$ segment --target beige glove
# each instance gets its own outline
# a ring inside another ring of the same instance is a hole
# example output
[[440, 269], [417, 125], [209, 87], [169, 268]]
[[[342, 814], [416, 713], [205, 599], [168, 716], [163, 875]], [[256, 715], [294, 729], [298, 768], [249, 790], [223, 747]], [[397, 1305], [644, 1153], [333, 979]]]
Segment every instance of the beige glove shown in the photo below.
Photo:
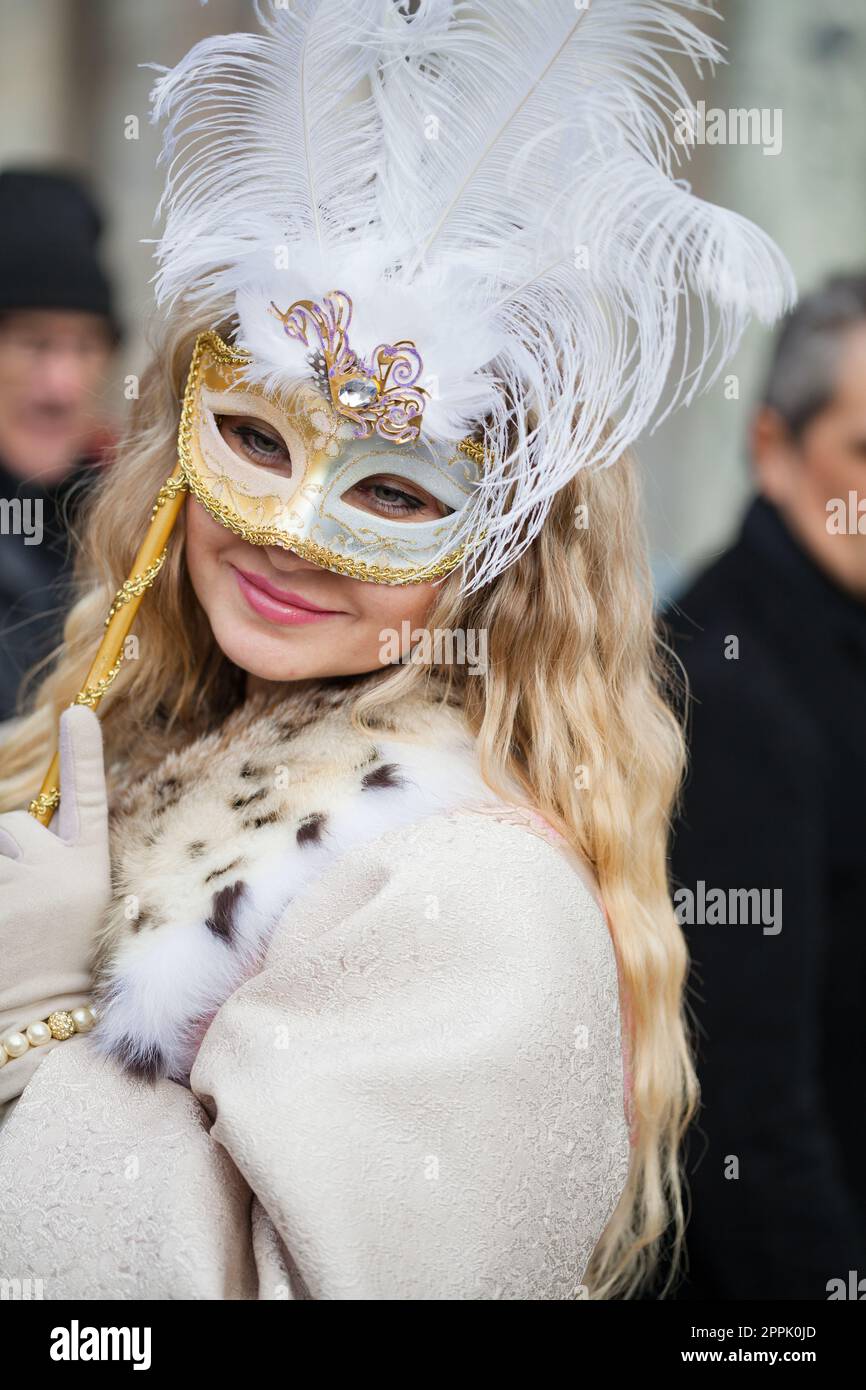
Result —
[[[101, 729], [96, 714], [82, 705], [64, 711], [60, 723], [61, 802], [50, 828], [40, 824], [24, 810], [0, 815], [0, 1105], [20, 1095], [42, 1058], [57, 1046], [76, 1046], [76, 1036], [64, 1041], [52, 1038], [11, 1058], [1, 1043], [57, 1010], [72, 1010], [87, 1004], [90, 998], [90, 959], [94, 933], [108, 902], [110, 891], [108, 826]], [[78, 1018], [86, 1028], [87, 1015]]]

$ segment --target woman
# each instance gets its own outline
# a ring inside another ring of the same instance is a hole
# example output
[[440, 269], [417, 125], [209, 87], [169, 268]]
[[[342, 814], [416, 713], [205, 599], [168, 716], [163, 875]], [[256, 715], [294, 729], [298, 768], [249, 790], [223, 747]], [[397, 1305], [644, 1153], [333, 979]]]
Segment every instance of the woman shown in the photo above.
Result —
[[[3, 1191], [0, 1242], [16, 1267], [44, 1270], [46, 1297], [567, 1299], [629, 1296], [651, 1271], [662, 1234], [683, 1235], [677, 1148], [696, 1101], [681, 1000], [686, 956], [667, 892], [664, 835], [683, 760], [680, 732], [665, 703], [635, 479], [624, 450], [668, 374], [623, 352], [625, 325], [663, 245], [678, 252], [643, 302], [642, 346], [668, 339], [680, 289], [696, 270], [680, 237], [713, 215], [678, 187], [659, 243], [657, 146], [625, 150], [618, 128], [565, 168], [561, 127], [587, 129], [583, 75], [604, 44], [636, 61], [635, 96], [653, 62], [659, 86], [674, 82], [633, 11], [697, 55], [714, 51], [700, 31], [652, 6], [597, 5], [589, 19], [559, 1], [477, 7], [478, 19], [437, 0], [410, 18], [379, 0], [351, 8], [309, 0], [291, 13], [257, 6], [268, 36], [207, 41], [157, 85], [157, 114], [169, 114], [169, 220], [160, 249], [165, 325], [123, 448], [93, 511], [63, 648], [30, 713], [8, 732], [0, 841], [7, 976], [0, 1002]], [[61, 802], [55, 833], [13, 809], [35, 793], [58, 714], [79, 694], [89, 657], [174, 457], [181, 394], [179, 445], [188, 500], [98, 724], [86, 708], [61, 716]], [[744, 284], [726, 301], [735, 262], [762, 308], [785, 299], [777, 254], [753, 227], [715, 227], [716, 277], [701, 259], [701, 293], [717, 299], [728, 331], [745, 320]], [[304, 171], [278, 164], [292, 191], [288, 268], [271, 274], [274, 228], [263, 161], [275, 94], [304, 120]], [[571, 177], [619, 250], [587, 289], [570, 240], [552, 273], [537, 267], [552, 248], [551, 187], [569, 192]], [[616, 167], [630, 171], [626, 204], [645, 232], [649, 263], [601, 189]], [[355, 175], [334, 135], [336, 121], [354, 137]], [[457, 661], [441, 635], [460, 635], [477, 660]], [[373, 93], [345, 114], [345, 95], [362, 77]], [[229, 125], [236, 147], [195, 145]], [[629, 105], [614, 83], [610, 115]], [[623, 334], [601, 331], [618, 312]]]

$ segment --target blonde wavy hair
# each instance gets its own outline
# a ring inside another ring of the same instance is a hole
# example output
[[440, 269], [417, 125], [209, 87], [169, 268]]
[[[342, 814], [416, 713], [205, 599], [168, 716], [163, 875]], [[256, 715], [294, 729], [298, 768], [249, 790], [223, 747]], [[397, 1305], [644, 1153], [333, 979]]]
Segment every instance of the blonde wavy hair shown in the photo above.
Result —
[[[680, 1167], [682, 1139], [698, 1105], [685, 1005], [687, 948], [674, 916], [667, 879], [666, 842], [684, 762], [683, 733], [665, 698], [669, 658], [657, 635], [635, 473], [629, 458], [603, 470], [587, 470], [559, 493], [539, 537], [505, 573], [477, 594], [460, 596], [457, 575], [443, 582], [430, 627], [487, 631], [487, 671], [480, 677], [461, 667], [399, 666], [357, 702], [358, 720], [373, 702], [379, 711], [425, 681], [461, 704], [477, 737], [485, 778], [497, 791], [516, 776], [528, 799], [593, 866], [614, 937], [632, 1084], [633, 1134], [628, 1185], [594, 1253], [586, 1278], [591, 1298], [629, 1298], [645, 1290], [657, 1275], [662, 1245], [670, 1256], [662, 1297], [673, 1281], [682, 1250], [685, 1219]], [[77, 591], [51, 671], [42, 673], [25, 711], [0, 732], [5, 777], [0, 782], [0, 810], [21, 807], [36, 793], [56, 742], [59, 715], [81, 689], [111, 601], [127, 573], [148, 521], [155, 494], [174, 466], [180, 402], [197, 328], [177, 317], [163, 326], [115, 466], [108, 469], [88, 514], [77, 566]], [[125, 662], [101, 709], [107, 769], [131, 760], [144, 764], [215, 726], [243, 697], [243, 677], [218, 650], [186, 573], [181, 514], [158, 585], [142, 604], [134, 629], [139, 659]], [[576, 508], [585, 506], [590, 524], [577, 527]]]

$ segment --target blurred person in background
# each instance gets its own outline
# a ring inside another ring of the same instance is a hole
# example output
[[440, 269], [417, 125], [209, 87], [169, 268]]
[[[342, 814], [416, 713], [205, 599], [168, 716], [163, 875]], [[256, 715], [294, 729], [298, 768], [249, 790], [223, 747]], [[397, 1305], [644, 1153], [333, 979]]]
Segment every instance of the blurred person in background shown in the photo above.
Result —
[[685, 922], [693, 963], [691, 998], [696, 1019], [702, 1108], [688, 1161], [693, 1213], [686, 1233], [692, 1274], [678, 1296], [690, 1299], [827, 1299], [835, 1281], [866, 1277], [866, 1122], [861, 1099], [866, 1050], [863, 998], [866, 965], [866, 276], [836, 277], [801, 303], [783, 326], [750, 438], [756, 490], [735, 545], [708, 568], [666, 616], [689, 682], [690, 768], [672, 854], [674, 890], [763, 890], [781, 906], [774, 925]]
[[90, 197], [72, 176], [23, 169], [0, 172], [0, 720], [14, 714], [23, 675], [59, 642], [70, 577], [68, 526], [113, 440], [98, 418], [99, 400], [112, 352], [120, 336], [109, 283], [96, 256], [102, 220]]

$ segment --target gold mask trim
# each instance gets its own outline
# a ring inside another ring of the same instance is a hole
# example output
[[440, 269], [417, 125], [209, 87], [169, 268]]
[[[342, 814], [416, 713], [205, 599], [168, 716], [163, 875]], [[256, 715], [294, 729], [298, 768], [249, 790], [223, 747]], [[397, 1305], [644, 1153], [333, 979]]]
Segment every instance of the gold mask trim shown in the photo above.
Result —
[[[347, 557], [300, 536], [295, 538], [279, 528], [252, 525], [215, 497], [195, 468], [192, 447], [195, 407], [203, 358], [208, 351], [219, 365], [242, 368], [252, 360], [251, 356], [235, 349], [225, 342], [215, 330], [205, 330], [196, 338], [185, 388], [178, 435], [178, 456], [184, 479], [190, 492], [214, 519], [249, 543], [257, 545], [277, 545], [334, 572], [367, 582], [395, 585], [430, 582], [452, 572], [465, 556], [468, 547], [465, 543], [447, 555], [435, 565], [417, 570], [375, 565]], [[468, 438], [455, 447], [477, 463], [486, 461], [482, 445]]]

